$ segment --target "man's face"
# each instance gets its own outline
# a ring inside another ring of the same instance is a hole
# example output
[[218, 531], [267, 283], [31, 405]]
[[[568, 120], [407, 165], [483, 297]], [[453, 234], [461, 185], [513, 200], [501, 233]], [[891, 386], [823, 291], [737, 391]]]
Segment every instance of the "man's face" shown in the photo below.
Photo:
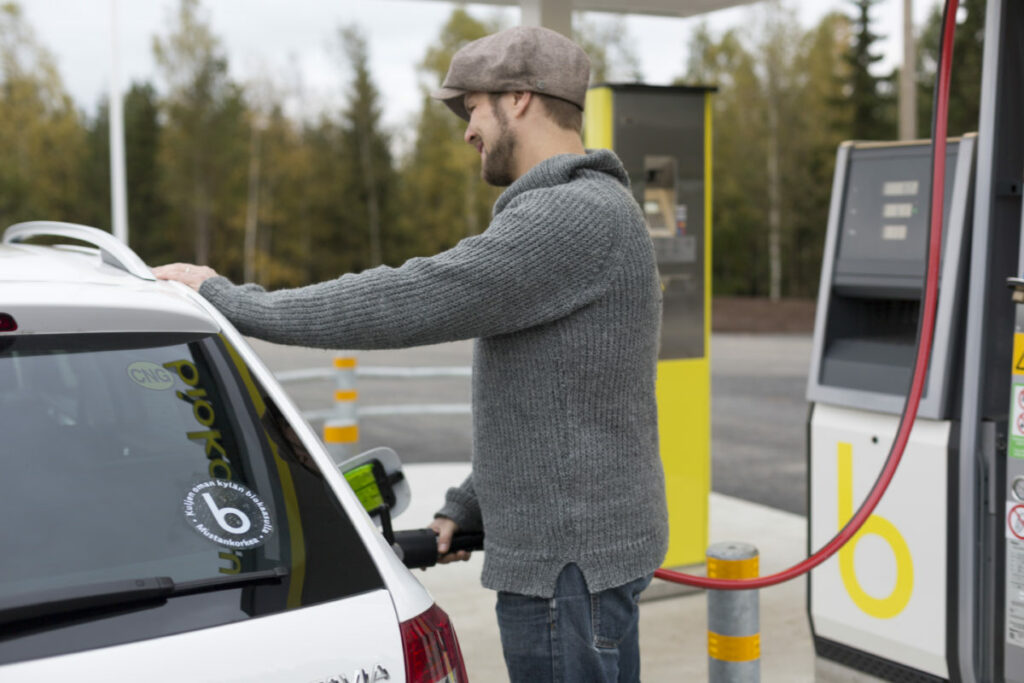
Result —
[[470, 93], [465, 96], [464, 102], [470, 117], [464, 137], [465, 141], [473, 146], [481, 156], [482, 168], [481, 173], [483, 180], [489, 184], [500, 187], [509, 186], [516, 178], [515, 154], [517, 143], [516, 135], [510, 128], [508, 119], [503, 107], [504, 97], [493, 97], [484, 93]]

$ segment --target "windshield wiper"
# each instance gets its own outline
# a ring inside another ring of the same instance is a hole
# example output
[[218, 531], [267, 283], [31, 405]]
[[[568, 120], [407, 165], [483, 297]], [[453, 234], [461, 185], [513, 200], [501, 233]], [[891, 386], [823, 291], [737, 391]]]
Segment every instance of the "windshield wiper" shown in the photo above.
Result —
[[265, 583], [280, 583], [289, 573], [286, 567], [276, 568], [177, 583], [169, 577], [157, 577], [121, 580], [110, 582], [58, 588], [0, 599], [0, 628], [16, 622], [58, 616], [72, 616], [82, 612], [134, 606], [163, 602], [168, 598], [236, 588], [244, 586]]

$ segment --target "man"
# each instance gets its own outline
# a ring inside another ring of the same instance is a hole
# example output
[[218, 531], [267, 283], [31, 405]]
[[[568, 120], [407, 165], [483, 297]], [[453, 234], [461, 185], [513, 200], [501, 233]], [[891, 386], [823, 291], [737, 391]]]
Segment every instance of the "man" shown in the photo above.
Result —
[[474, 450], [471, 476], [449, 492], [433, 524], [443, 562], [467, 557], [466, 553], [446, 554], [455, 530], [486, 531], [483, 585], [498, 591], [497, 614], [506, 663], [512, 681], [638, 681], [637, 599], [666, 553], [668, 533], [664, 482], [658, 451], [654, 384], [662, 298], [651, 241], [620, 161], [610, 150], [585, 151], [579, 137], [590, 62], [579, 47], [553, 30], [519, 26], [470, 43], [456, 53], [442, 88], [434, 94], [468, 123], [464, 139], [481, 154], [483, 179], [507, 188], [496, 202], [489, 229], [434, 257], [412, 259], [399, 268], [380, 267], [303, 288], [268, 293], [256, 285], [235, 286], [208, 268], [176, 264], [155, 269], [159, 277], [180, 280], [199, 290], [244, 333], [277, 342], [336, 348], [394, 348], [475, 337], [473, 372]]

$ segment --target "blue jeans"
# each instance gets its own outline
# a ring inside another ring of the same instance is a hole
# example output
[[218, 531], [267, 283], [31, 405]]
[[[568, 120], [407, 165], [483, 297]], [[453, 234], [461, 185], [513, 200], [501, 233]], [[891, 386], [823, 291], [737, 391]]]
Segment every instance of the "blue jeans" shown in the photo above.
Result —
[[512, 683], [622, 683], [639, 681], [640, 665], [638, 634], [638, 598], [651, 580], [651, 574], [621, 586], [592, 594], [588, 590], [583, 574], [575, 564], [568, 564], [561, 572], [557, 580], [554, 597], [550, 599], [505, 592], [498, 592], [496, 611], [506, 666]]

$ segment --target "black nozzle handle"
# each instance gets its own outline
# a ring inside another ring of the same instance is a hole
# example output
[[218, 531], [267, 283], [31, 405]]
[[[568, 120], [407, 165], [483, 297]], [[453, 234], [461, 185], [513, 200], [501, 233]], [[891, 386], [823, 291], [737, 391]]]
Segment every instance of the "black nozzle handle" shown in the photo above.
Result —
[[[399, 555], [405, 565], [410, 568], [424, 568], [434, 566], [438, 561], [437, 544], [437, 534], [431, 529], [417, 529], [394, 532], [395, 544], [400, 550]], [[449, 552], [482, 550], [484, 536], [483, 532], [458, 532], [454, 534]]]

